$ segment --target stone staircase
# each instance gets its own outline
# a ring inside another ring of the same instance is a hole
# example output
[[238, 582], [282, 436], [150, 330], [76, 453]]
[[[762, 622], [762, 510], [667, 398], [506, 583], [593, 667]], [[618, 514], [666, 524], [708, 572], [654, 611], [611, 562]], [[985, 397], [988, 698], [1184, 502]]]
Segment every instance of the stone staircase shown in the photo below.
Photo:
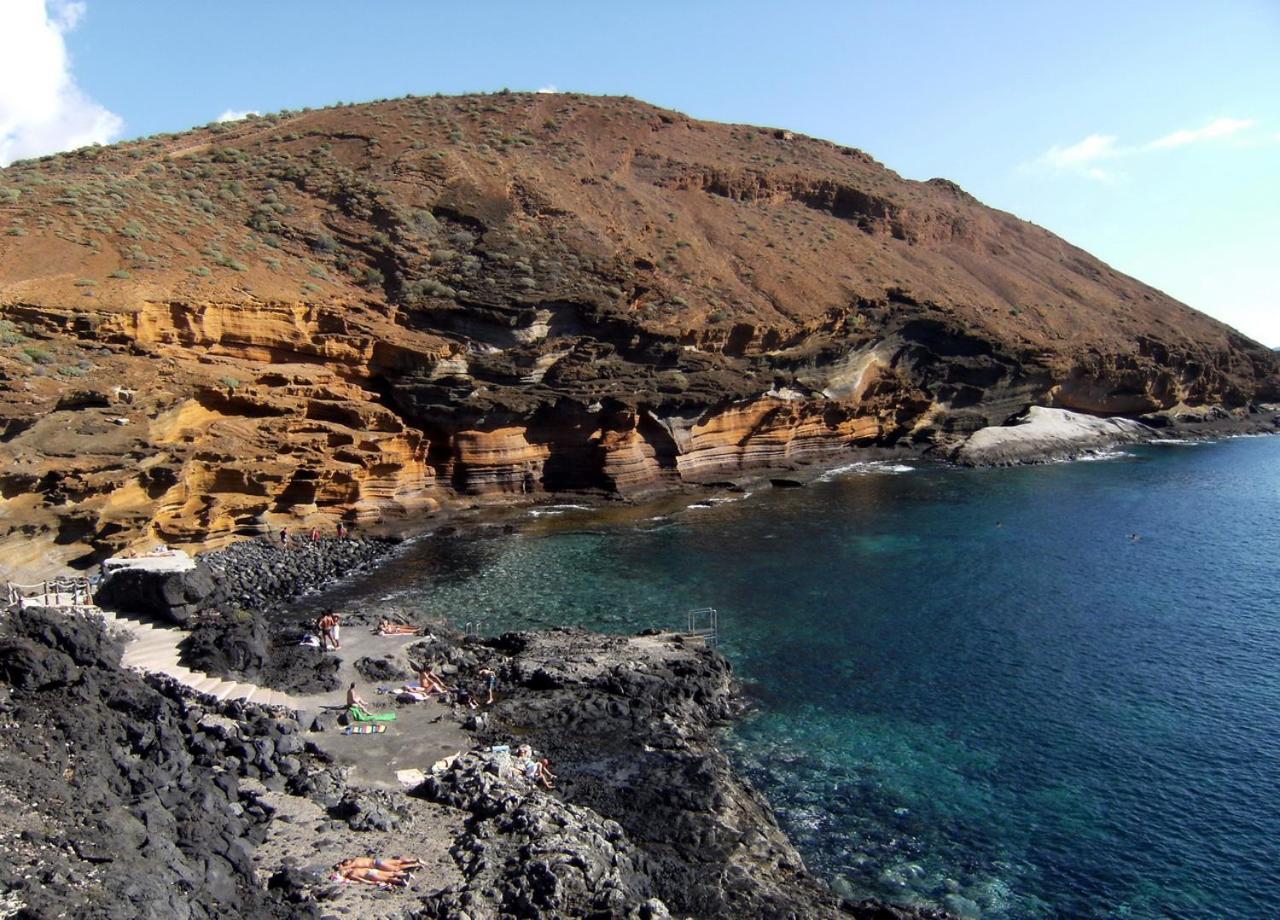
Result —
[[262, 705], [299, 710], [303, 708], [296, 698], [284, 692], [261, 687], [255, 684], [235, 682], [190, 669], [180, 664], [178, 645], [187, 635], [182, 631], [139, 616], [108, 611], [95, 607], [79, 609], [101, 616], [108, 628], [127, 632], [130, 637], [125, 643], [122, 665], [135, 670], [166, 675], [199, 693], [210, 696], [219, 701], [241, 700]]

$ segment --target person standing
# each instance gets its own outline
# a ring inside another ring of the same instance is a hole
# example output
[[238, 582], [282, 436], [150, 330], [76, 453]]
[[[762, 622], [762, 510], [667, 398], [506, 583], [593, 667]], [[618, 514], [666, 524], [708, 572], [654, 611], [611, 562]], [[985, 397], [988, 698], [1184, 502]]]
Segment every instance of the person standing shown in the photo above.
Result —
[[490, 668], [486, 667], [481, 669], [478, 673], [483, 680], [487, 695], [486, 705], [493, 705], [494, 699], [497, 683], [497, 676], [495, 671]]
[[331, 620], [329, 632], [330, 643], [333, 650], [341, 650], [340, 637], [340, 632], [342, 615], [330, 609], [329, 614]]
[[329, 650], [332, 640], [332, 630], [334, 626], [334, 616], [333, 611], [327, 610], [316, 621], [315, 627], [320, 639], [320, 646], [322, 650]]

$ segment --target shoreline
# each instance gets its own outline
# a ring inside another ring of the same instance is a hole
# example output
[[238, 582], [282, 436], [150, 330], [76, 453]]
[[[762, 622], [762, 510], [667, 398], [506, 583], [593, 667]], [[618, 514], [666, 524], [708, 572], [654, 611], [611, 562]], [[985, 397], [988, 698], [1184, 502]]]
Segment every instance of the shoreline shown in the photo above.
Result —
[[[497, 794], [511, 809], [577, 830], [572, 840], [556, 839], [583, 860], [604, 839], [619, 862], [631, 864], [631, 881], [619, 876], [604, 888], [586, 886], [578, 894], [588, 900], [623, 897], [636, 916], [665, 916], [649, 903], [661, 887], [675, 907], [710, 917], [798, 909], [806, 916], [946, 917], [946, 913], [840, 900], [828, 883], [809, 874], [765, 799], [733, 765], [718, 740], [718, 728], [741, 712], [743, 702], [726, 660], [712, 652], [703, 655], [668, 637], [616, 636], [579, 630], [551, 629], [474, 640], [433, 623], [438, 642], [432, 656], [458, 673], [472, 673], [482, 663], [495, 662], [510, 693], [480, 719], [467, 712], [442, 712], [437, 721], [468, 733], [473, 745], [532, 738], [538, 750], [552, 754], [569, 794], [561, 798], [492, 779], [490, 758], [471, 758], [432, 788], [408, 796], [452, 811], [417, 811], [418, 805], [403, 806], [408, 818], [387, 821], [402, 838], [406, 826], [428, 839], [448, 831], [453, 837], [437, 840], [440, 871], [454, 881], [439, 891], [418, 891], [434, 916], [462, 909], [493, 889], [532, 897], [533, 881], [515, 870], [473, 871], [453, 851], [481, 842], [491, 848], [532, 845], [501, 822], [478, 834]], [[332, 777], [321, 796], [254, 785], [283, 774], [275, 761], [230, 754], [209, 762], [218, 769], [243, 771], [239, 781], [278, 813], [293, 808], [311, 816], [317, 831], [301, 836], [297, 817], [282, 829], [269, 821], [260, 849], [280, 861], [268, 876], [305, 904], [324, 892], [322, 873], [287, 864], [287, 849], [313, 846], [339, 832], [350, 845], [368, 843], [367, 830], [336, 829], [333, 815], [349, 809], [342, 802], [368, 802], [354, 814], [397, 814], [397, 795], [366, 784], [334, 745], [337, 726], [304, 716], [294, 730]], [[469, 530], [509, 535], [515, 515], [558, 504], [586, 504], [593, 510], [625, 508], [640, 512], [658, 502], [692, 505], [712, 487], [703, 486], [653, 497], [646, 503], [574, 498], [504, 507], [473, 507], [392, 543], [369, 560], [364, 576], [375, 575], [410, 542], [435, 535], [445, 539], [466, 538]], [[697, 855], [707, 840], [723, 837], [726, 827], [741, 828], [747, 817], [762, 835], [714, 849], [717, 858], [701, 864], [701, 873], [717, 881], [698, 885], [672, 867]], [[849, 459], [787, 471], [806, 484], [855, 463], [925, 460], [924, 454], [895, 451], [891, 457]], [[1149, 443], [1199, 441], [1263, 434], [1217, 427], [1160, 431]], [[340, 579], [314, 592], [267, 599], [262, 608], [286, 617], [356, 574], [345, 571]], [[659, 822], [649, 812], [672, 795], [689, 806]], [[716, 486], [724, 492], [742, 491], [779, 477], [763, 475]], [[651, 677], [637, 684], [636, 647], [652, 656]], [[253, 719], [253, 705], [219, 709], [239, 724]], [[638, 775], [627, 766], [658, 752], [658, 762]], [[199, 710], [201, 702], [173, 684], [167, 692]], [[706, 780], [695, 788], [682, 785], [689, 769]], [[607, 722], [607, 732], [580, 718], [583, 711]], [[391, 661], [406, 674], [413, 656]], [[374, 916], [364, 898], [355, 916]], [[658, 874], [646, 882], [640, 865]], [[362, 749], [373, 752], [378, 739], [369, 739]], [[609, 829], [611, 821], [623, 830], [621, 838]], [[452, 852], [453, 870], [442, 862]]]

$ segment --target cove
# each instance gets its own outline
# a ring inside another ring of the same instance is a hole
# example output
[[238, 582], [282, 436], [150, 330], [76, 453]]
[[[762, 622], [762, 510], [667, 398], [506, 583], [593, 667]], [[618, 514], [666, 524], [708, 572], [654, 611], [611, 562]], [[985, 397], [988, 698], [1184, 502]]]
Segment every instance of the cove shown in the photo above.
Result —
[[1271, 893], [1280, 881], [1280, 438], [1243, 438], [1216, 443], [1139, 447], [1102, 461], [999, 470], [862, 464], [799, 490], [774, 491], [620, 520], [572, 507], [539, 509], [526, 533], [496, 540], [424, 541], [409, 548], [373, 578], [349, 586], [349, 601], [380, 608], [410, 608], [494, 632], [569, 624], [616, 632], [682, 625], [685, 609], [710, 605], [720, 609], [723, 650], [744, 682], [752, 712], [725, 735], [736, 763], [768, 797], [813, 870], [854, 895], [939, 905], [972, 917], [1270, 917]]

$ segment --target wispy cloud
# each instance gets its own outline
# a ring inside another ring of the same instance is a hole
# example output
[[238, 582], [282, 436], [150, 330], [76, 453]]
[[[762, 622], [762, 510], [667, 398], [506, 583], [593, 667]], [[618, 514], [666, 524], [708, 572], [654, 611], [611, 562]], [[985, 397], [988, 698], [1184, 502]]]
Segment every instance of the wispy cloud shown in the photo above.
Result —
[[1255, 125], [1255, 119], [1236, 119], [1226, 117], [1215, 119], [1203, 127], [1196, 129], [1175, 131], [1147, 144], [1146, 149], [1153, 150], [1175, 148], [1210, 140], [1232, 136]]
[[261, 113], [255, 110], [234, 110], [228, 109], [217, 117], [216, 122], [221, 123], [232, 122], [242, 120], [251, 116], [261, 116]]
[[123, 128], [123, 120], [85, 94], [76, 83], [64, 37], [82, 20], [88, 7], [80, 0], [6, 0], [0, 4], [0, 167], [19, 159], [118, 139]]
[[1065, 147], [1053, 146], [1028, 166], [1036, 169], [1072, 173], [1100, 181], [1107, 181], [1117, 177], [1117, 173], [1109, 164], [1116, 160], [1231, 138], [1246, 132], [1257, 124], [1256, 120], [1219, 117], [1198, 128], [1177, 130], [1146, 143], [1122, 145], [1116, 135], [1092, 134], [1077, 143]]
[[535, 93], [542, 94], [554, 94], [560, 92], [555, 84], [548, 84], [537, 89]]

